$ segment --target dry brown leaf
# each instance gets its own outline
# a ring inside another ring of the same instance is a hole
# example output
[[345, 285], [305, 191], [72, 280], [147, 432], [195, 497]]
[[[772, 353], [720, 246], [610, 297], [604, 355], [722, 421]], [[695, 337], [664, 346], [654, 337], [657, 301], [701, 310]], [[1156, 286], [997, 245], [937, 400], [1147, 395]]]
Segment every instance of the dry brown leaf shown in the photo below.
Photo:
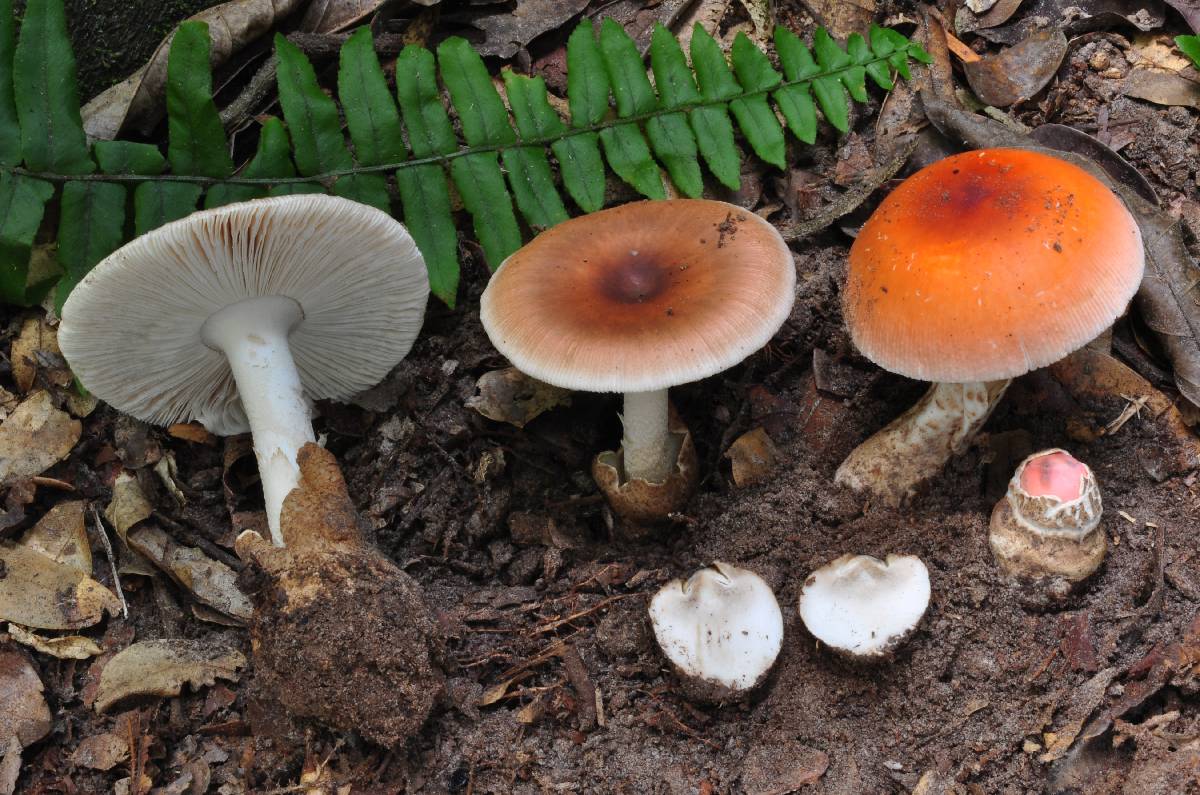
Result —
[[304, 31], [330, 33], [340, 31], [364, 21], [382, 7], [387, 0], [314, 0], [308, 5], [299, 28]]
[[112, 733], [102, 733], [84, 738], [79, 744], [71, 755], [70, 759], [73, 764], [97, 770], [106, 771], [125, 761], [129, 758], [129, 744], [124, 738]]
[[1106, 668], [1070, 693], [1070, 702], [1066, 707], [1066, 713], [1063, 725], [1055, 732], [1046, 734], [1047, 740], [1045, 752], [1039, 756], [1039, 761], [1045, 763], [1052, 762], [1062, 757], [1068, 751], [1089, 717], [1104, 700], [1108, 686], [1118, 673], [1117, 668]]
[[82, 429], [81, 423], [55, 407], [48, 392], [43, 390], [33, 393], [24, 400], [0, 426], [0, 485], [7, 485], [18, 479], [36, 476], [67, 456], [78, 440]]
[[777, 464], [779, 453], [773, 442], [762, 427], [757, 427], [737, 438], [724, 455], [731, 461], [733, 478], [736, 485], [743, 488], [763, 481], [771, 474]]
[[146, 497], [135, 475], [127, 471], [121, 471], [112, 487], [112, 498], [104, 513], [105, 517], [113, 526], [122, 540], [127, 540], [127, 532], [133, 527], [151, 516], [153, 512], [153, 508]]
[[1126, 76], [1121, 86], [1122, 93], [1127, 96], [1145, 100], [1159, 105], [1188, 107], [1200, 109], [1200, 82], [1188, 79], [1181, 74], [1142, 68], [1133, 68]]
[[76, 569], [81, 576], [90, 576], [92, 571], [92, 557], [84, 520], [86, 503], [82, 501], [70, 501], [54, 505], [25, 535], [22, 540], [23, 545], [43, 554], [55, 562]]
[[252, 604], [236, 585], [237, 572], [226, 565], [207, 556], [200, 549], [178, 545], [166, 532], [150, 523], [129, 531], [126, 538], [129, 547], [159, 567], [176, 582], [188, 590], [200, 601], [220, 611], [243, 621], [249, 621], [253, 612]]
[[1166, 3], [1176, 9], [1184, 18], [1188, 23], [1194, 33], [1200, 34], [1200, 0], [1165, 0]]
[[104, 713], [121, 700], [137, 696], [178, 696], [185, 683], [196, 689], [214, 684], [217, 680], [238, 681], [239, 671], [246, 663], [245, 657], [238, 651], [216, 643], [182, 639], [163, 639], [135, 643], [120, 652], [111, 659], [101, 673], [95, 704], [97, 713]]
[[484, 32], [484, 41], [476, 46], [478, 50], [484, 56], [493, 55], [509, 59], [539, 36], [562, 26], [588, 6], [588, 0], [518, 0], [516, 7], [512, 9], [505, 7], [473, 17], [468, 20], [470, 25]]
[[[125, 80], [111, 87], [87, 103], [82, 112], [85, 132], [93, 139], [112, 140], [127, 126], [149, 134], [163, 113], [165, 92], [167, 59], [173, 30], [162, 42], [146, 64]], [[214, 67], [224, 63], [250, 42], [272, 29], [276, 22], [287, 16], [298, 7], [299, 0], [231, 0], [190, 17], [208, 24], [211, 43], [210, 62]]]
[[986, 55], [973, 61], [964, 61], [963, 67], [972, 90], [984, 103], [998, 107], [1007, 107], [1037, 95], [1054, 76], [1067, 53], [1068, 45], [1066, 37], [1059, 29], [1035, 32], [1020, 42], [998, 53]]
[[0, 386], [0, 422], [4, 421], [18, 406], [20, 402], [20, 398], [16, 395]]
[[866, 31], [874, 18], [877, 5], [875, 0], [807, 0], [804, 6], [812, 11], [819, 24], [827, 28], [832, 35], [841, 42], [845, 42], [851, 33]]
[[0, 581], [0, 619], [39, 629], [70, 630], [91, 626], [100, 621], [106, 611], [114, 615], [120, 611], [120, 600], [99, 582], [81, 574], [74, 566], [59, 563], [30, 547], [0, 541], [0, 565], [7, 574]]
[[91, 639], [79, 635], [45, 638], [37, 635], [16, 624], [9, 623], [8, 632], [12, 640], [59, 659], [86, 659], [103, 653], [103, 649]]
[[0, 646], [0, 743], [6, 743], [9, 737], [15, 737], [22, 747], [28, 747], [48, 734], [52, 725], [51, 715], [43, 694], [43, 686], [38, 674], [25, 653], [10, 645]]
[[14, 795], [16, 784], [21, 768], [21, 757], [22, 747], [16, 737], [11, 737], [6, 741], [0, 740], [0, 795]]
[[508, 423], [521, 428], [545, 411], [563, 405], [569, 405], [571, 400], [570, 391], [541, 382], [526, 375], [515, 368], [511, 367], [486, 373], [477, 381], [478, 394], [468, 399], [466, 405], [489, 419]]
[[167, 429], [169, 435], [183, 440], [215, 447], [217, 443], [217, 437], [206, 429], [199, 422], [171, 424]]
[[61, 387], [71, 383], [72, 375], [62, 362], [56, 329], [48, 324], [42, 315], [30, 315], [22, 322], [19, 334], [13, 341], [10, 354], [13, 377], [20, 394], [28, 393], [35, 385], [40, 370], [48, 382]]

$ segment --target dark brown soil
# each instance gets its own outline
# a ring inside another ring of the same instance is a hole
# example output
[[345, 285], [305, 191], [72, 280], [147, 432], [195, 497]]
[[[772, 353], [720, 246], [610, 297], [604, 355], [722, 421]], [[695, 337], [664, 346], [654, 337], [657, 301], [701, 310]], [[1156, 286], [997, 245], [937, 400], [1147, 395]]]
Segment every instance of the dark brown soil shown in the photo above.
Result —
[[[201, 622], [187, 610], [187, 593], [157, 578], [127, 576], [130, 619], [109, 619], [95, 665], [36, 657], [55, 720], [53, 735], [27, 751], [19, 792], [109, 792], [128, 764], [101, 773], [68, 762], [83, 737], [137, 725], [157, 785], [167, 785], [200, 759], [211, 774], [211, 793], [266, 792], [298, 784], [303, 769], [361, 793], [783, 793], [1158, 793], [1200, 792], [1200, 686], [1191, 670], [1200, 659], [1200, 525], [1200, 488], [1186, 442], [1145, 411], [1108, 436], [1093, 433], [1122, 413], [1126, 399], [1073, 396], [1046, 371], [1016, 381], [977, 442], [909, 505], [897, 510], [865, 505], [832, 485], [833, 471], [851, 448], [918, 398], [923, 386], [882, 372], [855, 354], [841, 325], [840, 288], [850, 239], [835, 227], [793, 245], [799, 277], [796, 310], [770, 347], [723, 375], [673, 390], [673, 401], [694, 435], [703, 481], [689, 508], [655, 538], [629, 542], [604, 505], [589, 475], [591, 456], [619, 440], [618, 396], [582, 395], [519, 429], [484, 419], [464, 405], [481, 373], [506, 365], [484, 335], [475, 309], [487, 272], [468, 259], [458, 311], [431, 304], [424, 331], [407, 360], [354, 406], [326, 406], [317, 427], [343, 467], [352, 498], [383, 552], [420, 584], [445, 646], [446, 689], [417, 738], [389, 752], [351, 734], [313, 728], [306, 744], [250, 736], [251, 724], [264, 725], [247, 673], [240, 683], [128, 706], [121, 715], [97, 717], [90, 708], [97, 673], [110, 654], [135, 640], [223, 633], [249, 651], [249, 633]], [[687, 702], [655, 648], [645, 617], [646, 603], [659, 584], [719, 559], [759, 572], [777, 592], [787, 626], [783, 653], [767, 683], [746, 703], [704, 707]], [[1062, 446], [1093, 467], [1103, 493], [1109, 556], [1099, 574], [1063, 601], [1001, 578], [987, 546], [987, 520], [1015, 465], [1027, 452]], [[1135, 131], [1122, 150], [1176, 214], [1200, 220], [1200, 112], [1121, 98], [1106, 68], [1125, 68], [1123, 38], [1090, 34], [1075, 41], [1053, 87], [1014, 114], [1028, 125], [1059, 121], [1095, 134], [1103, 127]], [[190, 505], [180, 510], [162, 493], [156, 504], [180, 542], [229, 553], [236, 529], [254, 523], [254, 484], [238, 455], [191, 443], [128, 422], [103, 407], [90, 417], [72, 459], [50, 472], [102, 506], [117, 470], [146, 464], [146, 448], [173, 451]], [[809, 571], [846, 552], [916, 554], [929, 566], [934, 598], [921, 628], [891, 660], [867, 667], [840, 662], [807, 635], [795, 612], [799, 587]], [[870, 151], [876, 106], [859, 107], [859, 134], [793, 153], [791, 175], [748, 173], [747, 205], [781, 205], [773, 220], [816, 208], [840, 191], [828, 182], [832, 168]], [[346, 596], [335, 604], [347, 617], [288, 627], [288, 648], [355, 656], [384, 616], [355, 615], [360, 603]], [[759, 486], [734, 488], [724, 453], [741, 432], [763, 426], [781, 453], [778, 468]], [[316, 681], [278, 667], [269, 683], [296, 703], [325, 691], [351, 703], [355, 681]], [[1116, 330], [1116, 350], [1158, 386], [1169, 389], [1163, 363], [1140, 351], [1136, 327], [1124, 321]], [[58, 499], [42, 490], [31, 517]]]

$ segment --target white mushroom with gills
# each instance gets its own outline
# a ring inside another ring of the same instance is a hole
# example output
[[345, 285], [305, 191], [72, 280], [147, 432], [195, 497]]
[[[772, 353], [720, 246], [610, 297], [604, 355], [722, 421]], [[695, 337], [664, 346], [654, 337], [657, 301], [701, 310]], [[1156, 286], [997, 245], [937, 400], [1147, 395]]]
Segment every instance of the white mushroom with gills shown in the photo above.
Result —
[[1070, 583], [1080, 582], [1095, 572], [1104, 560], [1107, 542], [1100, 524], [1103, 509], [1100, 491], [1091, 469], [1064, 450], [1050, 449], [1029, 456], [1016, 468], [1004, 498], [997, 503], [991, 517], [989, 541], [996, 560], [1006, 574], [1026, 580], [1060, 577]]
[[636, 523], [657, 521], [684, 504], [696, 480], [695, 452], [687, 429], [673, 420], [668, 405], [667, 388], [709, 377], [737, 364], [768, 342], [790, 313], [794, 301], [795, 269], [791, 254], [776, 228], [758, 216], [735, 205], [705, 200], [641, 201], [586, 215], [555, 226], [509, 257], [496, 271], [481, 298], [480, 317], [493, 345], [522, 372], [555, 386], [582, 391], [623, 393], [623, 441], [620, 450], [598, 455], [592, 472], [616, 513]]
[[1139, 228], [1129, 211], [1105, 185], [1079, 167], [1047, 155], [1019, 149], [989, 149], [955, 155], [920, 170], [895, 189], [868, 220], [851, 248], [843, 312], [855, 346], [869, 359], [891, 372], [934, 384], [924, 397], [912, 408], [854, 450], [837, 471], [836, 482], [894, 505], [911, 496], [919, 484], [937, 474], [951, 456], [964, 450], [995, 408], [1012, 378], [1053, 363], [1097, 337], [1122, 314], [1141, 283], [1145, 258]]
[[58, 343], [77, 377], [93, 394], [120, 410], [158, 426], [196, 420], [217, 436], [252, 432], [272, 539], [277, 546], [285, 543], [278, 523], [283, 500], [298, 481], [297, 452], [314, 439], [309, 399], [345, 400], [379, 382], [409, 351], [421, 327], [429, 289], [424, 262], [407, 230], [384, 212], [345, 199], [322, 195], [298, 195], [234, 204], [190, 215], [137, 238], [103, 260], [75, 287], [64, 306]]
[[931, 592], [928, 570], [918, 557], [906, 555], [888, 555], [885, 561], [870, 556], [847, 554], [814, 571], [806, 580], [799, 599], [800, 616], [807, 629], [818, 640], [846, 658], [865, 661], [884, 659], [914, 632], [928, 608]]
[[684, 681], [689, 695], [700, 700], [718, 702], [736, 699], [748, 693], [764, 680], [781, 650], [783, 631], [782, 614], [771, 587], [754, 572], [716, 561], [711, 566], [699, 570], [686, 580], [676, 579], [663, 586], [650, 601], [649, 614], [656, 641], [664, 654]]
[[298, 195], [234, 204], [194, 214], [138, 237], [103, 260], [75, 288], [65, 302], [59, 340], [62, 351], [84, 386], [116, 408], [158, 425], [197, 419], [215, 434], [252, 433], [273, 545], [251, 530], [237, 537], [236, 552], [263, 572], [250, 631], [254, 656], [254, 686], [268, 716], [279, 704], [295, 717], [309, 717], [391, 747], [416, 734], [444, 688], [435, 623], [416, 582], [368, 543], [334, 456], [314, 443], [309, 398], [346, 399], [378, 382], [407, 354], [421, 326], [429, 289], [423, 259], [404, 227], [380, 210], [329, 195]]

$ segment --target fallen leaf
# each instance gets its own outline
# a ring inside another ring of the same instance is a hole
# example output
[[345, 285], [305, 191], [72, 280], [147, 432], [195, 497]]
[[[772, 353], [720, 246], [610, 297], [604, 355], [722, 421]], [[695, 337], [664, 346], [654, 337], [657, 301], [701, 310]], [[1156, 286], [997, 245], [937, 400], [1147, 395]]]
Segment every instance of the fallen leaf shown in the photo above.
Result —
[[28, 747], [48, 734], [52, 724], [51, 714], [43, 695], [43, 685], [38, 674], [25, 653], [10, 645], [0, 646], [0, 742], [7, 742], [8, 738], [15, 737], [22, 747]]
[[733, 480], [738, 487], [745, 487], [764, 481], [776, 467], [779, 455], [777, 448], [762, 427], [757, 427], [739, 437], [730, 446], [725, 455], [731, 462]]
[[12, 412], [18, 407], [20, 400], [18, 396], [0, 386], [0, 422], [8, 418]]
[[1096, 138], [1073, 127], [1049, 122], [1034, 128], [1030, 133], [1031, 137], [1049, 148], [1077, 153], [1094, 161], [1114, 180], [1137, 192], [1140, 196], [1153, 204], [1159, 205], [1159, 199], [1152, 185], [1136, 168], [1110, 147]]
[[315, 0], [309, 4], [301, 21], [300, 29], [306, 31], [331, 33], [340, 31], [364, 21], [382, 7], [387, 0]]
[[81, 423], [55, 407], [48, 392], [42, 390], [29, 395], [0, 426], [0, 486], [9, 484], [18, 479], [36, 476], [67, 456], [79, 439], [82, 428]]
[[1124, 95], [1149, 101], [1159, 105], [1188, 107], [1200, 109], [1200, 83], [1186, 78], [1180, 74], [1142, 68], [1133, 68], [1127, 75], [1122, 83], [1121, 90]]
[[476, 49], [485, 56], [496, 56], [506, 59], [510, 58], [539, 36], [561, 27], [587, 7], [589, 0], [518, 0], [515, 8], [505, 6], [500, 10], [471, 17], [468, 21], [470, 25], [484, 32], [484, 41], [476, 45]]
[[558, 406], [570, 404], [571, 396], [570, 391], [541, 382], [526, 375], [514, 367], [486, 372], [476, 383], [478, 394], [467, 399], [465, 405], [492, 420], [505, 422], [521, 428], [545, 411]]
[[21, 758], [22, 746], [16, 737], [9, 737], [7, 741], [0, 741], [0, 795], [14, 795], [16, 784], [21, 768]]
[[810, 9], [815, 16], [818, 23], [827, 29], [837, 40], [844, 42], [851, 33], [866, 31], [874, 18], [877, 7], [876, 0], [806, 0], [805, 8]]
[[[173, 30], [160, 44], [147, 63], [123, 81], [114, 85], [87, 103], [82, 110], [84, 128], [89, 138], [107, 140], [115, 139], [125, 127], [131, 127], [148, 136], [164, 112], [167, 63], [170, 43], [174, 35]], [[211, 42], [210, 62], [214, 67], [222, 64], [252, 41], [273, 28], [276, 22], [291, 14], [299, 4], [299, 0], [232, 0], [197, 13], [189, 19], [208, 23]]]
[[174, 454], [168, 451], [159, 460], [153, 467], [155, 473], [175, 502], [177, 506], [181, 508], [186, 506], [187, 500], [179, 485], [177, 466]]
[[79, 744], [71, 755], [70, 759], [73, 764], [97, 770], [106, 771], [125, 761], [129, 758], [129, 744], [124, 738], [112, 733], [102, 733], [84, 738]]
[[71, 383], [73, 375], [66, 366], [57, 342], [57, 330], [47, 323], [43, 315], [30, 315], [22, 322], [19, 334], [13, 341], [10, 353], [13, 378], [20, 393], [28, 393], [35, 385], [39, 371], [43, 373], [46, 381], [61, 388]]
[[1071, 691], [1069, 703], [1066, 707], [1066, 714], [1062, 726], [1055, 731], [1045, 733], [1048, 740], [1046, 751], [1038, 757], [1041, 762], [1046, 763], [1054, 761], [1065, 755], [1072, 745], [1088, 718], [1104, 700], [1107, 689], [1118, 672], [1116, 668], [1106, 668], [1097, 673], [1086, 682]]
[[153, 508], [146, 497], [135, 475], [127, 471], [122, 471], [113, 484], [111, 501], [105, 509], [104, 516], [115, 529], [122, 540], [127, 540], [128, 530], [153, 515]]
[[1012, 45], [1024, 39], [1037, 30], [1059, 30], [1071, 37], [1088, 31], [1130, 25], [1143, 32], [1161, 28], [1166, 19], [1166, 12], [1161, 0], [1034, 0], [1026, 3], [1019, 20], [1009, 25], [981, 27], [975, 33], [993, 42]]
[[1200, 0], [1165, 0], [1169, 5], [1177, 10], [1184, 18], [1195, 33], [1200, 34]]
[[787, 738], [772, 739], [756, 741], [742, 761], [741, 784], [746, 795], [788, 795], [820, 779], [828, 768], [829, 758], [827, 754]]
[[0, 542], [0, 605], [0, 619], [39, 629], [68, 630], [90, 626], [98, 622], [106, 611], [115, 615], [120, 609], [120, 601], [113, 593], [78, 568], [78, 558], [67, 557], [72, 562], [62, 563], [22, 541], [22, 543]]
[[59, 659], [86, 659], [103, 653], [103, 649], [92, 640], [79, 635], [44, 638], [35, 634], [16, 624], [9, 623], [7, 632], [13, 640]]
[[984, 103], [997, 107], [1007, 107], [1035, 96], [1051, 80], [1061, 64], [1068, 50], [1067, 39], [1060, 30], [1037, 31], [1020, 42], [998, 53], [985, 55], [974, 61], [964, 61], [963, 67], [972, 90]]
[[55, 562], [74, 568], [82, 576], [90, 576], [92, 571], [92, 557], [85, 526], [85, 501], [70, 501], [54, 505], [23, 537], [22, 544], [46, 556]]
[[217, 446], [217, 437], [206, 429], [200, 424], [195, 422], [171, 424], [167, 429], [168, 434], [176, 438], [209, 446]]
[[178, 697], [185, 683], [196, 689], [214, 684], [218, 678], [236, 682], [240, 676], [238, 672], [247, 661], [240, 652], [217, 643], [182, 639], [161, 639], [134, 643], [114, 656], [101, 672], [95, 703], [97, 713], [104, 713], [121, 700], [138, 696]]
[[225, 564], [209, 557], [197, 548], [178, 545], [163, 529], [147, 523], [128, 532], [126, 541], [130, 548], [152, 562], [203, 603], [237, 619], [248, 622], [253, 613], [253, 606], [236, 585], [237, 572]]

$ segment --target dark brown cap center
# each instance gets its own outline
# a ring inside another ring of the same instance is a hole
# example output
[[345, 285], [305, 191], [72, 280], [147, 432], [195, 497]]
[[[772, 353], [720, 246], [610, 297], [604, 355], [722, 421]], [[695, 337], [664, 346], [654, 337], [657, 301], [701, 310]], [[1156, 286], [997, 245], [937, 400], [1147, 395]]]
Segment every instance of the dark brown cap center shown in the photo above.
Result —
[[615, 302], [629, 304], [641, 303], [654, 298], [667, 288], [669, 279], [667, 269], [647, 259], [632, 258], [606, 270], [602, 278], [600, 286], [604, 294]]

